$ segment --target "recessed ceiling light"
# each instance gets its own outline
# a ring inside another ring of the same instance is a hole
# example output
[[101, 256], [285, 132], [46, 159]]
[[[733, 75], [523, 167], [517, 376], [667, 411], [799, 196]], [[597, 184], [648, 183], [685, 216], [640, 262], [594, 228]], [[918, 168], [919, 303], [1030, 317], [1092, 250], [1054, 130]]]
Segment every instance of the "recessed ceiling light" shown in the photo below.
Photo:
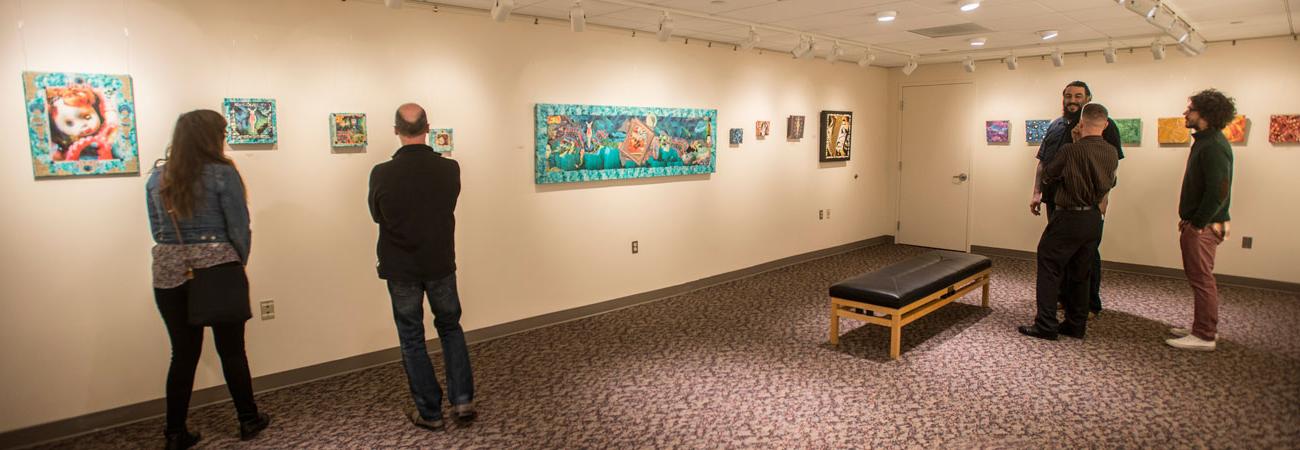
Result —
[[965, 12], [969, 12], [974, 10], [980, 7], [980, 0], [961, 0], [959, 3], [959, 7], [961, 11]]
[[983, 37], [979, 37], [977, 38], [973, 38], [969, 40], [970, 45], [974, 47], [980, 47], [985, 45], [988, 39]]
[[1056, 30], [1044, 30], [1038, 32], [1039, 37], [1043, 40], [1049, 40], [1057, 37], [1060, 33]]
[[891, 22], [895, 20], [897, 16], [897, 11], [883, 11], [876, 13], [877, 22]]
[[726, 1], [722, 0], [714, 0], [710, 1], [711, 6], [712, 5], [725, 5], [726, 3]]

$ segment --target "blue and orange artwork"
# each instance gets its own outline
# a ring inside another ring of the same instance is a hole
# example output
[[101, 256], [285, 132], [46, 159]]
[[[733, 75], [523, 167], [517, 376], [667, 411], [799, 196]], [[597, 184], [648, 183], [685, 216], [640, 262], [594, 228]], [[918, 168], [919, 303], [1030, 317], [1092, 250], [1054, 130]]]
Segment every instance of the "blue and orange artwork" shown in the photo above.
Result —
[[247, 144], [272, 144], [277, 142], [276, 106], [274, 99], [246, 98], [225, 98], [223, 104], [224, 113], [227, 121], [227, 142], [232, 145]]
[[731, 128], [729, 131], [729, 145], [738, 145], [743, 143], [743, 139], [744, 131], [742, 128]]
[[39, 178], [139, 173], [138, 149], [132, 79], [127, 75], [68, 73], [22, 72], [28, 130], [34, 175]]
[[986, 138], [988, 144], [1008, 144], [1010, 140], [1009, 138], [1010, 128], [1010, 121], [1004, 120], [986, 121]]
[[1032, 144], [1041, 144], [1045, 138], [1046, 133], [1051, 121], [1049, 120], [1026, 120], [1025, 126], [1027, 143]]
[[716, 164], [716, 109], [702, 109], [549, 104], [536, 104], [536, 184], [542, 184], [714, 173]]
[[449, 128], [440, 128], [436, 129], [431, 129], [428, 138], [428, 144], [433, 148], [435, 152], [442, 153], [448, 153], [454, 151], [453, 133], [453, 129]]

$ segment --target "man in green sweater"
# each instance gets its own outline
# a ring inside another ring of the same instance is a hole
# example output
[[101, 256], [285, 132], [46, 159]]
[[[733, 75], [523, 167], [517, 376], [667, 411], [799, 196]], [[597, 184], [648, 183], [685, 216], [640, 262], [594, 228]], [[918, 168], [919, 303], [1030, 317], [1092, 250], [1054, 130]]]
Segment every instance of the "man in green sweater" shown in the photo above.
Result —
[[1194, 292], [1194, 318], [1191, 328], [1174, 328], [1169, 331], [1178, 338], [1165, 340], [1167, 344], [1180, 349], [1210, 351], [1215, 350], [1219, 300], [1213, 270], [1216, 248], [1227, 237], [1229, 230], [1229, 209], [1233, 167], [1233, 156], [1231, 148], [1221, 130], [1234, 118], [1236, 111], [1233, 99], [1214, 89], [1206, 89], [1189, 98], [1189, 104], [1184, 114], [1186, 121], [1185, 126], [1194, 130], [1194, 143], [1190, 151], [1183, 180], [1179, 209], [1180, 244], [1185, 274]]

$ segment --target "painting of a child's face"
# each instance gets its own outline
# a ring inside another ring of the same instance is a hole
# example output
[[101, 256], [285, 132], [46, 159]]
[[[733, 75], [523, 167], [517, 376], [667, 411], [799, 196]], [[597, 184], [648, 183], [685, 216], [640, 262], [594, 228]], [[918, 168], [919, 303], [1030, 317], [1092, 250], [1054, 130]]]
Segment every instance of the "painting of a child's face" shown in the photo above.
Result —
[[37, 178], [73, 176], [139, 173], [133, 99], [133, 90], [129, 76], [97, 74], [46, 72], [23, 72], [23, 84], [31, 143], [34, 173]]
[[66, 98], [60, 98], [52, 100], [50, 109], [51, 121], [60, 132], [74, 140], [92, 134], [97, 131], [102, 123], [99, 113], [89, 105], [79, 105], [69, 104]]

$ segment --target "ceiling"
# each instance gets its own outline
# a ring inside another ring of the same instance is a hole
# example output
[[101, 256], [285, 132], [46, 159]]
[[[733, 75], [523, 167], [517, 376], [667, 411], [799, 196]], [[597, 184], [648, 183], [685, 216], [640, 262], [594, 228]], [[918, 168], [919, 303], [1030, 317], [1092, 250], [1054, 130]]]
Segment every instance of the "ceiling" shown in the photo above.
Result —
[[[956, 61], [966, 58], [993, 59], [1012, 53], [1025, 56], [1046, 54], [1057, 48], [1065, 52], [1098, 50], [1112, 43], [1116, 48], [1146, 47], [1163, 34], [1162, 30], [1113, 0], [983, 0], [979, 9], [961, 13], [955, 0], [615, 0], [582, 0], [588, 23], [654, 33], [665, 8], [681, 12], [673, 16], [674, 36], [730, 44], [746, 40], [750, 23], [758, 25], [759, 49], [788, 52], [799, 44], [797, 32], [817, 36], [816, 55], [823, 58], [830, 53], [833, 40], [841, 42], [846, 60], [855, 61], [864, 54], [864, 44], [876, 47], [876, 65], [901, 66], [914, 54], [921, 64]], [[1270, 36], [1293, 35], [1300, 22], [1300, 0], [1163, 0], [1163, 4], [1183, 18], [1201, 37], [1209, 42]], [[566, 20], [574, 0], [516, 0], [515, 15]], [[991, 31], [941, 38], [928, 38], [908, 30], [969, 23], [973, 23]], [[429, 3], [489, 10], [496, 0], [418, 0]], [[888, 10], [897, 11], [897, 20], [887, 23], [875, 21], [875, 13]], [[1058, 30], [1059, 36], [1049, 41], [1040, 40], [1037, 31]], [[969, 45], [970, 38], [987, 38], [986, 46], [976, 49]], [[1171, 44], [1175, 41], [1166, 36], [1162, 40]]]

